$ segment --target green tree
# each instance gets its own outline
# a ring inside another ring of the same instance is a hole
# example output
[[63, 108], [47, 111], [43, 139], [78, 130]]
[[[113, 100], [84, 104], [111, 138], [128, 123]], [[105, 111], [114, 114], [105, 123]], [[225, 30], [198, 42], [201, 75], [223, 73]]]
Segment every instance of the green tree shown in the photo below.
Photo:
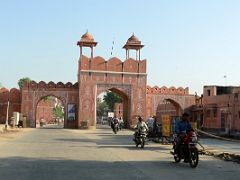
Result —
[[45, 101], [54, 100], [54, 97], [52, 96], [46, 96], [42, 99]]
[[63, 118], [64, 117], [64, 113], [62, 107], [60, 106], [55, 106], [57, 107], [53, 108], [53, 113], [56, 118]]
[[22, 89], [24, 81], [25, 82], [29, 82], [27, 83], [31, 82], [31, 79], [29, 77], [26, 77], [19, 79], [18, 84], [20, 89]]
[[97, 102], [97, 115], [98, 117], [107, 116], [107, 113], [110, 111], [108, 106], [106, 102]]
[[0, 81], [0, 89], [4, 87]]
[[117, 103], [121, 103], [122, 101], [121, 97], [120, 97], [116, 94], [112, 92], [107, 92], [106, 96], [105, 94], [103, 100], [105, 101], [108, 106], [110, 111], [113, 112], [114, 110], [114, 104]]

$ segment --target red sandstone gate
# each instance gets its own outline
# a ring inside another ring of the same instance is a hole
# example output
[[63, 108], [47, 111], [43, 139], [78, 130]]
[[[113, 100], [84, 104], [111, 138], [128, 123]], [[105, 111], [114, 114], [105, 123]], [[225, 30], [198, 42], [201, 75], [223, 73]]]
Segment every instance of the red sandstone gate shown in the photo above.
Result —
[[27, 117], [27, 126], [30, 127], [36, 127], [36, 114], [38, 102], [42, 100], [43, 98], [48, 96], [52, 96], [56, 97], [62, 101], [65, 111], [64, 115], [65, 115], [64, 127], [67, 128], [75, 128], [77, 125], [77, 118], [74, 120], [68, 118], [68, 113], [65, 112], [67, 111], [69, 104], [79, 105], [78, 104], [78, 83], [72, 85], [70, 82], [66, 84], [64, 84], [60, 82], [56, 84], [50, 81], [47, 85], [44, 81], [37, 83], [33, 81], [30, 84], [24, 83], [23, 87], [21, 91], [22, 95], [22, 99], [21, 110], [22, 114]]
[[[80, 47], [80, 53], [78, 78], [79, 84], [79, 111], [78, 113], [79, 121], [78, 127], [80, 127], [87, 124], [90, 127], [95, 127], [96, 123], [96, 99], [99, 94], [107, 90], [111, 90], [117, 94], [123, 99], [123, 103], [124, 113], [123, 118], [126, 122], [130, 126], [136, 122], [134, 118], [136, 115], [140, 115], [146, 118], [146, 83], [147, 79], [146, 68], [146, 60], [140, 60], [140, 50], [143, 46], [139, 40], [133, 35], [129, 38], [126, 44], [123, 48], [127, 49], [126, 50], [126, 59], [123, 63], [119, 58], [112, 58], [107, 61], [101, 57], [93, 57], [93, 47], [95, 47], [97, 43], [94, 40], [92, 35], [88, 32], [83, 35], [81, 39], [78, 43]], [[82, 54], [82, 47], [91, 47], [91, 57], [89, 58]], [[129, 50], [133, 49], [136, 50], [136, 59], [129, 58]]]
[[[135, 116], [140, 115], [146, 118], [146, 84], [147, 80], [146, 67], [146, 60], [140, 60], [140, 50], [143, 46], [139, 40], [133, 35], [128, 40], [123, 48], [126, 49], [126, 58], [123, 62], [117, 58], [112, 58], [107, 61], [101, 57], [93, 57], [93, 47], [95, 47], [98, 42], [94, 42], [93, 36], [87, 32], [82, 37], [78, 44], [80, 48], [80, 53], [78, 73], [78, 82], [74, 86], [70, 83], [64, 84], [60, 82], [56, 84], [52, 82], [46, 83], [42, 81], [39, 84], [33, 81], [29, 84], [24, 83], [22, 90], [22, 98], [21, 111], [23, 115], [27, 117], [27, 125], [30, 127], [36, 127], [36, 110], [38, 102], [43, 98], [47, 96], [52, 96], [56, 97], [62, 101], [65, 111], [65, 116], [64, 127], [68, 128], [95, 127], [96, 125], [96, 99], [99, 94], [107, 90], [110, 90], [117, 94], [122, 98], [123, 102], [124, 113], [123, 118], [127, 124], [131, 126], [135, 123]], [[69, 114], [68, 110], [69, 105], [73, 105], [76, 107], [75, 118], [69, 118]], [[87, 57], [82, 54], [82, 47], [91, 47], [91, 57]], [[129, 50], [136, 50], [136, 60], [129, 57]]]
[[[195, 104], [195, 96], [190, 94], [189, 95], [188, 88], [183, 89], [182, 87], [177, 88], [177, 89], [174, 87], [168, 88], [164, 86], [162, 87], [156, 87], [158, 86], [153, 87], [147, 86], [147, 113], [146, 111], [147, 116], [156, 115], [160, 116], [159, 114], [166, 114], [177, 116], [181, 116], [184, 110], [185, 110]], [[174, 115], [170, 112], [165, 112], [166, 104], [161, 104], [164, 102], [169, 102], [173, 107]]]

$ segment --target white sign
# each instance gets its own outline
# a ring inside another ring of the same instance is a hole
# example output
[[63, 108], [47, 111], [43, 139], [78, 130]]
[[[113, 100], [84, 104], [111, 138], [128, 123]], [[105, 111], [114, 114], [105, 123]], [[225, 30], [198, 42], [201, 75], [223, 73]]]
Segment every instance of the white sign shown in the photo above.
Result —
[[113, 119], [114, 115], [114, 112], [108, 112], [108, 117], [112, 117]]
[[20, 116], [20, 113], [19, 112], [15, 112], [13, 113], [15, 124], [16, 125], [18, 125]]

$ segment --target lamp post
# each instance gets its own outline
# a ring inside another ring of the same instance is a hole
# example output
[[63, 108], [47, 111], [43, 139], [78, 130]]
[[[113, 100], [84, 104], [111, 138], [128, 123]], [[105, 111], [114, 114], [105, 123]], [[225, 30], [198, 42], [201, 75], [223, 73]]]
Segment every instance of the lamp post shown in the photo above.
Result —
[[9, 111], [10, 97], [10, 91], [8, 91], [8, 96], [7, 109], [6, 116], [5, 129], [7, 129], [9, 124], [8, 119], [9, 115]]
[[227, 76], [225, 74], [223, 77], [225, 81], [225, 86], [227, 86]]
[[228, 131], [228, 135], [230, 138], [231, 134], [231, 118], [230, 114], [231, 116], [230, 107], [230, 96], [229, 94], [228, 105], [227, 117], [228, 123], [228, 129], [229, 127]]

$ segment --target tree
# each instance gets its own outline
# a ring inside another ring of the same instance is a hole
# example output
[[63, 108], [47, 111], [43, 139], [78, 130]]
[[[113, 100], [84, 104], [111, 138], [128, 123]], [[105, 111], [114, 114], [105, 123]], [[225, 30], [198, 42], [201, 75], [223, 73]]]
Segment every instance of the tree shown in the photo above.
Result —
[[109, 112], [110, 111], [108, 105], [107, 106], [106, 102], [97, 102], [97, 117], [107, 116], [107, 112]]
[[28, 82], [27, 83], [31, 82], [31, 79], [29, 77], [26, 77], [19, 79], [18, 84], [20, 89], [22, 89], [23, 85], [24, 82]]
[[56, 119], [57, 118], [63, 118], [64, 117], [64, 113], [62, 107], [60, 106], [55, 106], [57, 107], [53, 108], [53, 113]]
[[122, 101], [121, 97], [120, 97], [116, 94], [112, 92], [107, 92], [106, 96], [105, 94], [103, 100], [105, 101], [109, 108], [112, 113], [114, 110], [114, 104], [117, 103], [121, 103]]
[[0, 81], [0, 89], [4, 87]]
[[54, 100], [55, 97], [51, 96], [46, 96], [42, 99], [45, 101]]

